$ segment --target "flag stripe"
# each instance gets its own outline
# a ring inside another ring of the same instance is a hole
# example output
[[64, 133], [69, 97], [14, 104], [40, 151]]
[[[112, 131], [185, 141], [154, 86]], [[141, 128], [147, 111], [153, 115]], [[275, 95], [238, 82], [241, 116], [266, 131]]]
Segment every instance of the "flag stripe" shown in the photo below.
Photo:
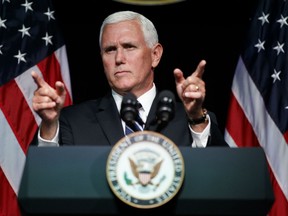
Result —
[[32, 101], [34, 93], [34, 92], [37, 88], [37, 86], [33, 79], [31, 75], [31, 71], [33, 71], [40, 73], [37, 65], [26, 71], [19, 76], [15, 78], [15, 82], [16, 82], [24, 97], [28, 106], [29, 106], [31, 113], [34, 117], [35, 122], [38, 126], [40, 124], [41, 120], [41, 119], [33, 110], [32, 105]]
[[17, 193], [19, 186], [22, 173], [22, 171], [25, 161], [25, 155], [22, 149], [19, 144], [17, 139], [6, 118], [1, 109], [0, 116], [0, 123], [1, 127], [0, 134], [1, 139], [0, 158], [0, 164], [2, 169], [4, 173], [15, 193]]
[[55, 82], [59, 80], [59, 81], [63, 81], [62, 78], [58, 61], [55, 56], [56, 55], [52, 54], [44, 59], [44, 60], [38, 63], [37, 64], [38, 67], [41, 72], [42, 72], [44, 80], [50, 85], [54, 88], [55, 88]]
[[[53, 54], [49, 56], [42, 61], [37, 64], [38, 67], [42, 73], [43, 77], [47, 83], [53, 87], [55, 87], [55, 83], [56, 81], [60, 81], [64, 82], [62, 76], [60, 66], [56, 55]], [[68, 87], [65, 84], [66, 91], [67, 89], [67, 94], [68, 94], [66, 98], [65, 105], [71, 104], [72, 100], [71, 102], [70, 90], [66, 88]]]
[[17, 201], [17, 197], [16, 195], [10, 186], [10, 185], [0, 167], [0, 183], [1, 187], [0, 194], [0, 216], [11, 216], [22, 215], [20, 214], [20, 210], [18, 207]]
[[271, 181], [274, 193], [275, 200], [274, 202], [274, 206], [272, 206], [271, 212], [272, 213], [268, 215], [283, 216], [287, 216], [288, 210], [287, 203], [287, 199], [284, 194], [281, 188], [280, 188], [278, 183], [275, 178], [273, 173], [270, 168], [270, 171]]
[[62, 79], [65, 84], [65, 86], [68, 91], [68, 97], [66, 97], [70, 100], [70, 104], [72, 104], [72, 99], [73, 99], [72, 95], [72, 91], [70, 75], [69, 70], [68, 59], [66, 50], [66, 46], [64, 44], [63, 46], [56, 50], [54, 54], [59, 63], [61, 62], [60, 66], [60, 70], [62, 77]]
[[[235, 147], [237, 145], [234, 143], [245, 143], [245, 145], [250, 146], [254, 146], [259, 147], [259, 143], [251, 125], [247, 119], [243, 110], [236, 99], [233, 93], [234, 92], [232, 92], [230, 100], [230, 108], [228, 111], [228, 117], [226, 127], [225, 140], [231, 140], [227, 143], [233, 143], [231, 147]], [[244, 130], [245, 130], [245, 136], [240, 132]], [[234, 125], [237, 124], [236, 126]], [[227, 136], [229, 135], [230, 137]]]
[[[17, 140], [24, 152], [26, 152], [28, 145], [31, 141], [33, 136], [33, 132], [37, 129], [34, 121], [34, 117], [22, 93], [18, 87], [17, 83], [13, 80], [8, 83], [0, 88], [0, 102], [2, 111], [6, 118], [9, 123], [12, 130], [15, 135]], [[26, 122], [26, 124], [19, 125], [19, 121], [22, 122]]]

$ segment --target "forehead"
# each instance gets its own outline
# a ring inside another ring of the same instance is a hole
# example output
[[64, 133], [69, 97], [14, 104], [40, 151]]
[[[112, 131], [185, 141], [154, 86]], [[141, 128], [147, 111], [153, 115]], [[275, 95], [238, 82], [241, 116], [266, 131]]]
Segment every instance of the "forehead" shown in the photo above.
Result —
[[107, 43], [118, 42], [124, 40], [129, 40], [133, 39], [136, 40], [140, 40], [138, 39], [144, 40], [144, 36], [140, 25], [137, 21], [133, 20], [128, 20], [130, 21], [124, 21], [117, 23], [109, 24], [104, 27], [103, 32], [102, 39], [102, 43], [104, 43], [109, 42]]

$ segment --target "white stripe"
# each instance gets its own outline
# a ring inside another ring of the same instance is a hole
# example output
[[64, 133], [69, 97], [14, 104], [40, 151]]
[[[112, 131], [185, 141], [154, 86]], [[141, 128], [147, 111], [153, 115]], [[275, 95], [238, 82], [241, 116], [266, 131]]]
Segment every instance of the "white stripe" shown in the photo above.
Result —
[[224, 136], [225, 140], [229, 145], [231, 147], [238, 147], [233, 138], [234, 137], [231, 137], [230, 133], [226, 130], [228, 129], [225, 129]]
[[55, 55], [58, 60], [59, 63], [61, 68], [61, 72], [63, 80], [63, 81], [70, 95], [71, 101], [72, 99], [72, 90], [71, 86], [70, 75], [68, 61], [66, 49], [66, 47], [65, 45], [55, 51]]
[[43, 77], [42, 73], [41, 72], [37, 66], [34, 66], [17, 77], [16, 76], [15, 80], [25, 99], [34, 117], [37, 124], [40, 125], [41, 119], [37, 113], [35, 112], [34, 111], [32, 107], [32, 100], [34, 93], [34, 92], [37, 88], [37, 86], [33, 79], [30, 72], [35, 71], [39, 76]]
[[0, 110], [0, 123], [1, 127], [0, 132], [1, 141], [0, 146], [0, 165], [4, 173], [12, 188], [16, 194], [17, 196], [19, 190], [22, 173], [24, 168], [25, 162], [26, 157], [19, 144], [4, 115], [1, 109]]
[[260, 144], [263, 148], [266, 154], [269, 163], [272, 169], [276, 179], [286, 198], [288, 201], [288, 147], [286, 142], [282, 134], [279, 130], [270, 116], [267, 112], [261, 95], [255, 85], [253, 81], [250, 77], [241, 58], [239, 58], [238, 64], [235, 73], [232, 86], [232, 90], [238, 102], [242, 108], [245, 113], [246, 117], [251, 124]]

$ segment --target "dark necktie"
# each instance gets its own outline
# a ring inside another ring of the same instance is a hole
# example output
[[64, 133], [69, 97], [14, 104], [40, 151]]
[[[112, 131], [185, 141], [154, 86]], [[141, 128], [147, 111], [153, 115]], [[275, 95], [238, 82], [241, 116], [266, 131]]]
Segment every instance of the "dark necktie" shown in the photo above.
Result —
[[137, 106], [137, 116], [136, 114], [135, 119], [134, 121], [130, 123], [126, 123], [125, 128], [125, 134], [127, 135], [134, 132], [139, 131], [143, 131], [144, 125], [144, 123], [139, 114], [139, 110], [142, 106], [138, 101]]

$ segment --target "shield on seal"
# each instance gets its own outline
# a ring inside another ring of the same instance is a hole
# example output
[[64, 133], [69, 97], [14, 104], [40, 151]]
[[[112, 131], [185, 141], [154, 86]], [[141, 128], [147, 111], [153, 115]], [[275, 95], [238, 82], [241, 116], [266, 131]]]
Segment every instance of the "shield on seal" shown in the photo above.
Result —
[[141, 172], [143, 173], [139, 173], [139, 180], [142, 185], [145, 186], [151, 181], [151, 173], [147, 172]]

